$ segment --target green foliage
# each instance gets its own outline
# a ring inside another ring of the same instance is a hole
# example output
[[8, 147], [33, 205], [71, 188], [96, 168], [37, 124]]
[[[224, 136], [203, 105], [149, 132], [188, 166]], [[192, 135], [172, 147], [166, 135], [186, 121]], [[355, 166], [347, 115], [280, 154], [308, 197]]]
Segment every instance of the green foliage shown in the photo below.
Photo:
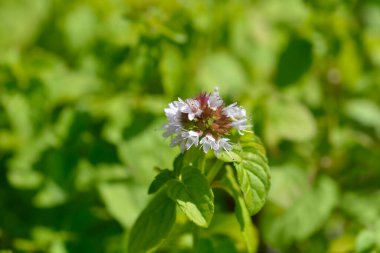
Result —
[[313, 117], [308, 109], [304, 105], [294, 102], [283, 100], [275, 100], [270, 103], [268, 110], [268, 121], [274, 123], [269, 125], [268, 124], [266, 131], [267, 135], [266, 137], [269, 144], [274, 146], [278, 144], [281, 140], [290, 140], [296, 142], [308, 141], [316, 135], [316, 124]]
[[241, 161], [234, 163], [237, 174], [237, 179], [250, 215], [256, 214], [263, 206], [270, 188], [270, 176], [268, 162], [262, 147], [258, 142], [254, 142], [254, 137], [250, 135], [244, 137], [241, 143], [242, 149], [240, 153]]
[[[338, 200], [338, 193], [334, 181], [326, 177], [320, 177], [310, 189], [303, 189], [303, 194], [294, 199], [294, 203], [289, 207], [279, 206], [280, 210], [272, 213], [268, 212], [263, 225], [265, 228], [263, 232], [264, 237], [274, 245], [282, 247], [290, 244], [296, 241], [301, 241], [309, 237], [319, 229], [326, 221], [330, 215]], [[280, 194], [274, 198], [282, 198]], [[273, 178], [279, 175], [273, 174]], [[308, 180], [304, 176], [303, 181]], [[289, 184], [297, 183], [294, 181]]]
[[148, 193], [150, 194], [154, 193], [158, 190], [169, 180], [174, 178], [173, 174], [170, 170], [166, 169], [165, 169], [158, 174], [152, 182], [150, 186], [149, 185]]
[[[221, 95], [228, 102], [239, 101], [253, 120], [253, 131], [262, 138], [271, 168], [271, 189], [264, 208], [251, 220], [237, 180], [237, 172], [232, 165], [241, 163], [239, 149], [234, 150], [232, 158], [223, 152], [219, 158], [228, 164], [229, 171], [222, 169], [213, 177], [214, 216], [208, 228], [200, 228], [198, 247], [208, 247], [218, 252], [224, 249], [240, 252], [329, 253], [378, 252], [379, 246], [380, 116], [380, 18], [380, 6], [377, 0], [349, 1], [325, 0], [216, 1], [108, 0], [101, 1], [18, 0], [0, 2], [0, 252], [76, 252], [107, 253], [126, 252], [127, 236], [139, 214], [149, 202], [148, 187], [156, 175], [154, 168], [170, 168], [178, 150], [170, 148], [159, 130], [164, 120], [163, 109], [174, 98], [194, 96], [198, 91], [212, 91], [213, 86], [219, 86]], [[195, 227], [181, 211], [177, 211], [177, 221], [166, 241], [159, 246], [158, 252], [192, 252], [192, 241], [189, 235]], [[181, 169], [190, 163], [180, 155], [173, 168], [173, 178], [178, 178]], [[168, 186], [159, 182], [150, 190], [157, 194]], [[206, 175], [215, 158], [207, 156], [205, 168]], [[227, 175], [236, 186], [224, 186]], [[252, 172], [240, 166], [240, 170], [249, 176]], [[196, 168], [203, 161], [196, 161]]]
[[279, 86], [285, 86], [293, 84], [297, 81], [308, 71], [311, 66], [312, 62], [312, 44], [306, 39], [293, 36], [289, 39], [288, 45], [285, 50], [280, 54], [277, 69], [277, 73], [275, 81]]
[[130, 234], [129, 243], [128, 248], [129, 252], [146, 252], [160, 244], [168, 235], [173, 226], [176, 219], [176, 207], [174, 201], [167, 197], [166, 193], [163, 191], [153, 197], [154, 198], [143, 211], [132, 228]]
[[172, 180], [167, 183], [167, 193], [170, 198], [175, 201], [181, 210], [185, 213], [188, 218], [196, 224], [202, 227], [208, 227], [212, 218], [214, 211], [214, 195], [205, 176], [201, 173], [199, 169], [191, 167], [185, 167], [181, 169], [181, 174], [180, 181], [176, 180]]

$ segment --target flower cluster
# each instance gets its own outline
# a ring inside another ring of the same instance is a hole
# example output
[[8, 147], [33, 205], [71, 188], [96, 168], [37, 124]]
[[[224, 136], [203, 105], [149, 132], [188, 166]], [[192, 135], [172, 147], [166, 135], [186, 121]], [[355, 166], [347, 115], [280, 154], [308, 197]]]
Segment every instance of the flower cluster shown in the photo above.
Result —
[[169, 104], [169, 107], [164, 110], [168, 121], [163, 127], [166, 131], [162, 134], [166, 138], [175, 135], [171, 142], [172, 147], [179, 145], [182, 152], [189, 149], [193, 146], [197, 147], [200, 146], [206, 154], [211, 148], [217, 154], [224, 150], [228, 152], [233, 149], [228, 136], [233, 128], [241, 134], [251, 127], [246, 116], [246, 110], [234, 103], [226, 107], [224, 102], [220, 97], [217, 87], [212, 94], [202, 93], [193, 99], [188, 99], [184, 100], [180, 99]]

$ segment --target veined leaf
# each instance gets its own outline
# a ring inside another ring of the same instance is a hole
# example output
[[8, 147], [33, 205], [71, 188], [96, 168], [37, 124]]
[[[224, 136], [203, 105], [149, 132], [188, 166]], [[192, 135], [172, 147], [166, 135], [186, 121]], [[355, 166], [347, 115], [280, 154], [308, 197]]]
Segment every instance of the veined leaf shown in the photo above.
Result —
[[151, 194], [155, 192], [161, 188], [165, 183], [171, 179], [173, 179], [173, 172], [167, 169], [166, 169], [162, 171], [155, 177], [148, 190], [148, 194]]
[[190, 167], [184, 167], [181, 172], [181, 181], [176, 180], [172, 180], [168, 182], [168, 189], [167, 187], [168, 196], [175, 201], [180, 208], [186, 215], [188, 218], [196, 224], [202, 227], [208, 227], [212, 218], [214, 211], [214, 196], [206, 178], [198, 169]]
[[265, 151], [259, 140], [252, 134], [250, 134], [241, 140], [242, 151], [240, 152], [241, 162], [236, 162], [234, 163], [237, 173], [237, 179], [241, 190], [243, 194], [244, 200], [250, 214], [251, 215], [255, 214], [263, 207], [270, 188], [270, 174], [267, 159], [265, 155]]
[[232, 151], [226, 152], [224, 151], [219, 154], [216, 155], [218, 159], [224, 162], [239, 162], [241, 161], [241, 157], [236, 153]]
[[173, 201], [167, 196], [165, 191], [161, 191], [156, 195], [154, 197], [138, 218], [131, 230], [129, 239], [128, 252], [138, 253], [142, 252], [146, 252], [151, 249], [158, 246], [166, 238], [175, 222], [176, 216], [176, 209], [175, 202]]

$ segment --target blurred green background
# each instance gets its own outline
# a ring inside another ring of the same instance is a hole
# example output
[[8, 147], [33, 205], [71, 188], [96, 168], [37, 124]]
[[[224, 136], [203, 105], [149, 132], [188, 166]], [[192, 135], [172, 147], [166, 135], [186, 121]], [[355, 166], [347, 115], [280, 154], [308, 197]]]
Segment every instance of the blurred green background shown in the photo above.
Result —
[[[247, 108], [254, 122], [254, 129], [266, 146], [272, 171], [272, 187], [266, 206], [253, 220], [258, 233], [251, 241], [259, 244], [256, 252], [302, 252], [313, 253], [380, 252], [380, 2], [376, 0], [317, 0], [313, 1], [287, 0], [248, 1], [244, 0], [176, 0], [105, 0], [83, 1], [39, 0], [0, 0], [0, 252], [45, 252], [54, 253], [77, 252], [125, 252], [128, 232], [137, 216], [148, 201], [147, 188], [156, 173], [154, 167], [169, 168], [179, 149], [171, 149], [161, 135], [160, 127], [164, 121], [163, 109], [179, 96], [183, 98], [194, 96], [200, 91], [210, 91], [216, 85], [227, 102], [237, 101]], [[163, 247], [161, 252], [192, 252], [179, 244], [174, 247]]]

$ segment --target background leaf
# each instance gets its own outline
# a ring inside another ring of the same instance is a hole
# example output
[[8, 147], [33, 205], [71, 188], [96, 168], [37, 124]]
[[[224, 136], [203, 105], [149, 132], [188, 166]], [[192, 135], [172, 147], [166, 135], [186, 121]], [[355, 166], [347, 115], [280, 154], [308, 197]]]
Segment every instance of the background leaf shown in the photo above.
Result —
[[116, 220], [120, 222], [123, 226], [127, 228], [131, 228], [138, 215], [140, 206], [141, 205], [138, 200], [141, 194], [135, 189], [131, 187], [126, 187], [126, 185], [121, 183], [117, 184], [104, 183], [99, 185], [99, 191], [102, 198], [105, 203], [107, 209]]
[[275, 80], [276, 84], [280, 86], [286, 86], [294, 83], [300, 79], [309, 69], [312, 63], [312, 45], [307, 39], [296, 36], [292, 36], [289, 40], [288, 44], [284, 50], [280, 55], [277, 67], [277, 74]]
[[[327, 177], [321, 177], [316, 181], [314, 186], [310, 189], [305, 191], [303, 195], [294, 199], [291, 205], [283, 210], [275, 209], [273, 208], [271, 213], [266, 213], [267, 216], [262, 224], [263, 233], [264, 237], [274, 245], [281, 247], [285, 245], [289, 245], [293, 242], [303, 240], [317, 231], [325, 223], [333, 209], [336, 205], [338, 200], [338, 191], [334, 181]], [[277, 174], [275, 169], [273, 169], [273, 178], [276, 178]]]
[[268, 109], [266, 122], [265, 137], [268, 143], [275, 145], [282, 140], [288, 140], [296, 142], [301, 142], [309, 140], [315, 136], [317, 132], [316, 124], [313, 116], [307, 108], [303, 105], [296, 102], [291, 102], [282, 100], [273, 101]]

